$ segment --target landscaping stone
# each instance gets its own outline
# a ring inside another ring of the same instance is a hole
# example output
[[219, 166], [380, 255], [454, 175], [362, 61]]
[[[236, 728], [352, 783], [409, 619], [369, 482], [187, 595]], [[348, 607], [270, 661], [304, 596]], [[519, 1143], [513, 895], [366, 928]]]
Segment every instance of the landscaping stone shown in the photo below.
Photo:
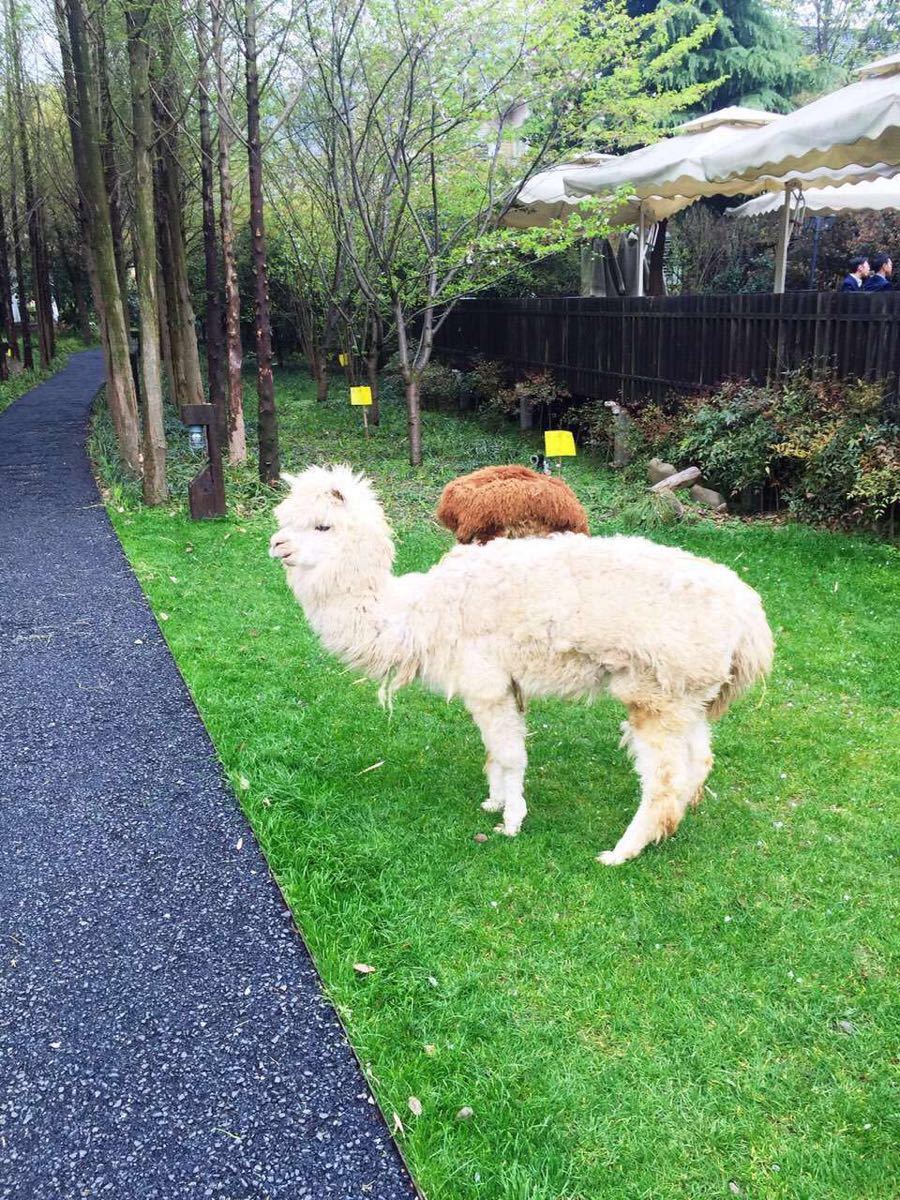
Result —
[[415, 1195], [407, 1173], [256, 842], [218, 765], [215, 752], [100, 501], [83, 445], [90, 405], [104, 378], [101, 353], [90, 350], [0, 414], [0, 941], [6, 985], [0, 994], [0, 1200], [72, 1200], [85, 1196], [130, 1200], [256, 1200], [346, 1200], [367, 1196], [395, 1200]]
[[653, 457], [649, 462], [647, 466], [647, 471], [650, 484], [656, 484], [675, 474], [677, 469], [674, 465], [667, 463], [657, 457]]
[[696, 484], [691, 489], [690, 495], [694, 501], [716, 511], [719, 511], [727, 508], [727, 503], [724, 497], [718, 492], [712, 489]]

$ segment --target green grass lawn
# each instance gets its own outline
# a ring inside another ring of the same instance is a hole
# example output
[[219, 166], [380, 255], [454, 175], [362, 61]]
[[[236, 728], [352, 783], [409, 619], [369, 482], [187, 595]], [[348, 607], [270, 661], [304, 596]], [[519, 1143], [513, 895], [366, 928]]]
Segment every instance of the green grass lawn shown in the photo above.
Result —
[[[613, 705], [534, 704], [530, 712], [529, 818], [519, 839], [473, 840], [494, 822], [477, 807], [486, 794], [478, 734], [461, 708], [413, 688], [399, 694], [392, 717], [378, 708], [374, 689], [320, 651], [267, 549], [273, 501], [240, 472], [230, 472], [236, 511], [225, 521], [194, 525], [180, 503], [152, 512], [137, 506], [134, 485], [111, 484], [110, 513], [232, 781], [390, 1122], [399, 1115], [403, 1151], [429, 1200], [691, 1200], [738, 1195], [756, 1200], [896, 1200], [900, 1155], [897, 851], [900, 808], [900, 555], [898, 548], [795, 526], [703, 522], [653, 534], [731, 565], [761, 592], [778, 641], [777, 663], [770, 685], [739, 702], [718, 727], [710, 793], [673, 840], [619, 870], [600, 867], [593, 855], [616, 842], [636, 805], [636, 779], [617, 741], [621, 712]], [[517, 436], [433, 413], [425, 417], [426, 465], [418, 472], [404, 464], [403, 415], [392, 407], [368, 444], [342, 396], [317, 407], [301, 375], [280, 376], [283, 467], [344, 460], [372, 472], [398, 532], [400, 570], [428, 569], [450, 542], [429, 516], [444, 481], [489, 461], [525, 460], [531, 448]], [[568, 470], [600, 533], [612, 531], [627, 486], [595, 464], [580, 460]], [[94, 453], [109, 472], [109, 430], [99, 421]], [[191, 470], [183, 459], [172, 467], [180, 490]]]

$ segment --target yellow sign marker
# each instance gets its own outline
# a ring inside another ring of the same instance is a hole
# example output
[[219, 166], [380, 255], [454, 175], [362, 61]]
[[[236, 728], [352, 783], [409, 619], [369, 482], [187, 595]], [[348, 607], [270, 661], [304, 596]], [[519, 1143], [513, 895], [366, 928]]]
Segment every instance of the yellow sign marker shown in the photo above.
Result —
[[371, 406], [373, 402], [372, 397], [372, 392], [370, 386], [356, 386], [350, 388], [350, 403], [354, 406]]
[[545, 453], [548, 458], [558, 458], [577, 455], [573, 433], [566, 430], [547, 430], [544, 435], [545, 441]]
[[341, 352], [338, 356], [338, 362], [341, 367], [346, 367], [348, 363], [348, 357], [346, 353]]

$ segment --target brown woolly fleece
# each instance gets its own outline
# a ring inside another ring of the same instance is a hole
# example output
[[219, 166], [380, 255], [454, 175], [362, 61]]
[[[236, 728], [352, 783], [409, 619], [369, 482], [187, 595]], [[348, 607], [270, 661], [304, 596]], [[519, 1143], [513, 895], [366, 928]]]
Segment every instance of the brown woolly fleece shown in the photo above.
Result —
[[521, 465], [499, 465], [484, 468], [454, 480], [446, 486], [441, 496], [436, 513], [438, 520], [455, 535], [458, 542], [484, 544], [498, 537], [516, 538], [542, 536], [557, 532], [589, 533], [586, 512], [570, 487], [559, 478], [538, 473]]

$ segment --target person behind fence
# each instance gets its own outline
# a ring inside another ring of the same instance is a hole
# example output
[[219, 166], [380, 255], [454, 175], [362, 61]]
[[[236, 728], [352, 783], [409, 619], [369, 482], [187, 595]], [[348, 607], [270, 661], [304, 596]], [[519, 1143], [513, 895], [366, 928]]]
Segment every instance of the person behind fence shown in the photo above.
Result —
[[871, 256], [870, 263], [872, 273], [864, 284], [864, 291], [869, 292], [891, 290], [892, 262], [890, 255], [882, 252]]
[[868, 256], [856, 256], [849, 259], [848, 264], [848, 273], [844, 278], [839, 290], [843, 292], [858, 292], [862, 290], [865, 283], [871, 272]]

